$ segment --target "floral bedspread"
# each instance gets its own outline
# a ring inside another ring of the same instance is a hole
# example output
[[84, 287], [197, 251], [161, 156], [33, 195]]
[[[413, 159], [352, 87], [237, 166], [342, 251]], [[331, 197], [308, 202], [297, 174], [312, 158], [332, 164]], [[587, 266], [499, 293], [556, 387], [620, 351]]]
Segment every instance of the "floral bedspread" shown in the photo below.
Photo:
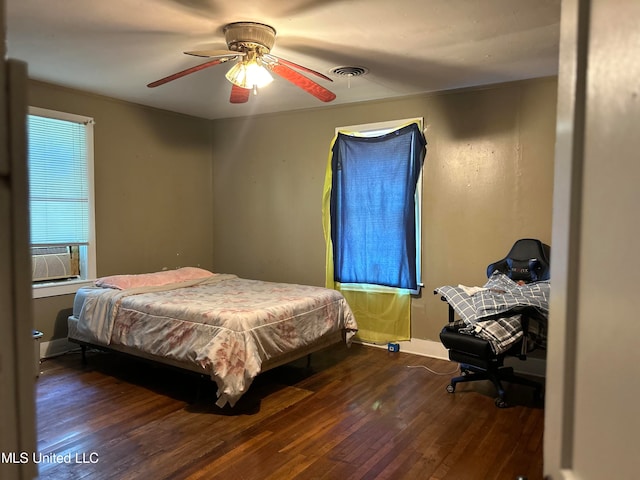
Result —
[[243, 279], [235, 276], [218, 274], [207, 279], [159, 287], [137, 288], [128, 290], [94, 289], [88, 295], [80, 313], [78, 328], [83, 335], [105, 345], [116, 344], [134, 348], [149, 354], [199, 364], [208, 371], [218, 386], [218, 406], [228, 403], [232, 406], [248, 388], [265, 360], [280, 356], [304, 347], [325, 336], [345, 329], [348, 344], [357, 330], [356, 321], [344, 297], [337, 291], [319, 287]]

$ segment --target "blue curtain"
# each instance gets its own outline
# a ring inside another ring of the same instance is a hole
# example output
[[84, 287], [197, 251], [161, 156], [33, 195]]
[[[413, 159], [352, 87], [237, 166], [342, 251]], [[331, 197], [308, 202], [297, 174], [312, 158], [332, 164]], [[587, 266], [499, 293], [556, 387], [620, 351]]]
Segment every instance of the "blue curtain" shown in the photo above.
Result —
[[332, 185], [330, 209], [334, 264], [334, 280], [341, 283], [355, 283], [381, 285], [409, 289], [417, 289], [416, 253], [415, 192], [425, 153], [426, 142], [417, 124], [413, 123], [400, 129], [378, 137], [360, 137], [338, 134], [332, 150]]

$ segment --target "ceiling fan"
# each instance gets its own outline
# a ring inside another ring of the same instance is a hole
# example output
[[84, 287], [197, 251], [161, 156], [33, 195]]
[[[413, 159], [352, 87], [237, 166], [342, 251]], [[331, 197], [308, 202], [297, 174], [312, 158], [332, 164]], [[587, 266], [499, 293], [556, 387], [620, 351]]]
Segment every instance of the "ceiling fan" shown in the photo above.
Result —
[[248, 101], [251, 91], [257, 93], [258, 89], [269, 84], [273, 80], [270, 71], [299, 87], [324, 102], [330, 102], [336, 98], [335, 94], [313, 80], [302, 74], [298, 70], [311, 74], [328, 81], [332, 79], [316, 71], [276, 56], [270, 53], [275, 41], [276, 31], [271, 26], [254, 22], [234, 22], [225, 26], [223, 30], [228, 50], [212, 50], [190, 51], [184, 53], [190, 55], [211, 58], [212, 60], [173, 74], [148, 84], [148, 88], [153, 88], [206, 68], [231, 61], [237, 61], [225, 76], [232, 84], [230, 103], [244, 103]]

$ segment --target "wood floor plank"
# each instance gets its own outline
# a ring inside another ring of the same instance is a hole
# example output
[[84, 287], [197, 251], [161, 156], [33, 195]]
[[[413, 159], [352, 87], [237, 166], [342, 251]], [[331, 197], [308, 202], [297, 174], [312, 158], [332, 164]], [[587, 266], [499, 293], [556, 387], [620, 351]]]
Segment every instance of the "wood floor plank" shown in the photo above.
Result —
[[[522, 474], [533, 480], [542, 478], [543, 409], [529, 400], [530, 393], [525, 387], [508, 387], [514, 406], [506, 409], [496, 409], [491, 384], [463, 384], [453, 395], [445, 391], [455, 365], [449, 362], [359, 345], [338, 345], [313, 355], [310, 369], [304, 359], [260, 375], [234, 408], [215, 406], [215, 384], [185, 373], [105, 353], [91, 352], [86, 367], [74, 353], [45, 361], [37, 385], [38, 452], [43, 455], [73, 456], [70, 462], [44, 461], [38, 465], [41, 478], [49, 480], [67, 479], [104, 480], [241, 478], [245, 480], [286, 479], [440, 479], [444, 480], [513, 479]], [[436, 375], [427, 368], [447, 375]]]

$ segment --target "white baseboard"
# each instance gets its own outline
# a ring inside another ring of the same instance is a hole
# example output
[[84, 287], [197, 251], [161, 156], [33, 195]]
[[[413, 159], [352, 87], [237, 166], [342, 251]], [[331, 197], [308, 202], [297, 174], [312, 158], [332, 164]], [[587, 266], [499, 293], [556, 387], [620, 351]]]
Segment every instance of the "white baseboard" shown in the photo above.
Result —
[[[429, 340], [417, 339], [414, 338], [408, 341], [399, 341], [400, 351], [401, 352], [419, 355], [437, 359], [448, 360], [448, 353], [446, 348], [439, 342]], [[387, 344], [382, 345], [363, 342], [359, 342], [366, 345], [384, 349], [388, 348]]]
[[53, 357], [66, 353], [79, 347], [75, 344], [71, 343], [65, 338], [61, 338], [46, 342], [40, 342], [40, 357], [41, 359]]
[[[439, 342], [414, 338], [408, 341], [403, 341], [397, 342], [400, 347], [400, 352], [414, 354], [444, 360], [449, 360], [447, 349]], [[541, 377], [545, 377], [546, 363], [546, 359], [533, 356], [529, 356], [526, 361], [521, 361], [514, 357], [510, 357], [505, 360], [505, 366], [510, 366], [518, 373]], [[52, 340], [48, 342], [40, 342], [40, 358], [47, 358], [57, 356], [78, 348], [75, 344], [68, 342], [66, 338]], [[387, 349], [387, 344], [381, 345], [362, 342], [359, 342], [373, 347]]]
[[[449, 360], [447, 349], [439, 342], [414, 338], [409, 341], [402, 341], [398, 342], [401, 352], [419, 355], [444, 360]], [[541, 377], [545, 377], [546, 363], [546, 359], [529, 355], [526, 361], [522, 361], [514, 357], [509, 357], [505, 359], [505, 366], [512, 367], [516, 373]], [[381, 345], [362, 342], [364, 344], [378, 348], [388, 349], [387, 344]]]

